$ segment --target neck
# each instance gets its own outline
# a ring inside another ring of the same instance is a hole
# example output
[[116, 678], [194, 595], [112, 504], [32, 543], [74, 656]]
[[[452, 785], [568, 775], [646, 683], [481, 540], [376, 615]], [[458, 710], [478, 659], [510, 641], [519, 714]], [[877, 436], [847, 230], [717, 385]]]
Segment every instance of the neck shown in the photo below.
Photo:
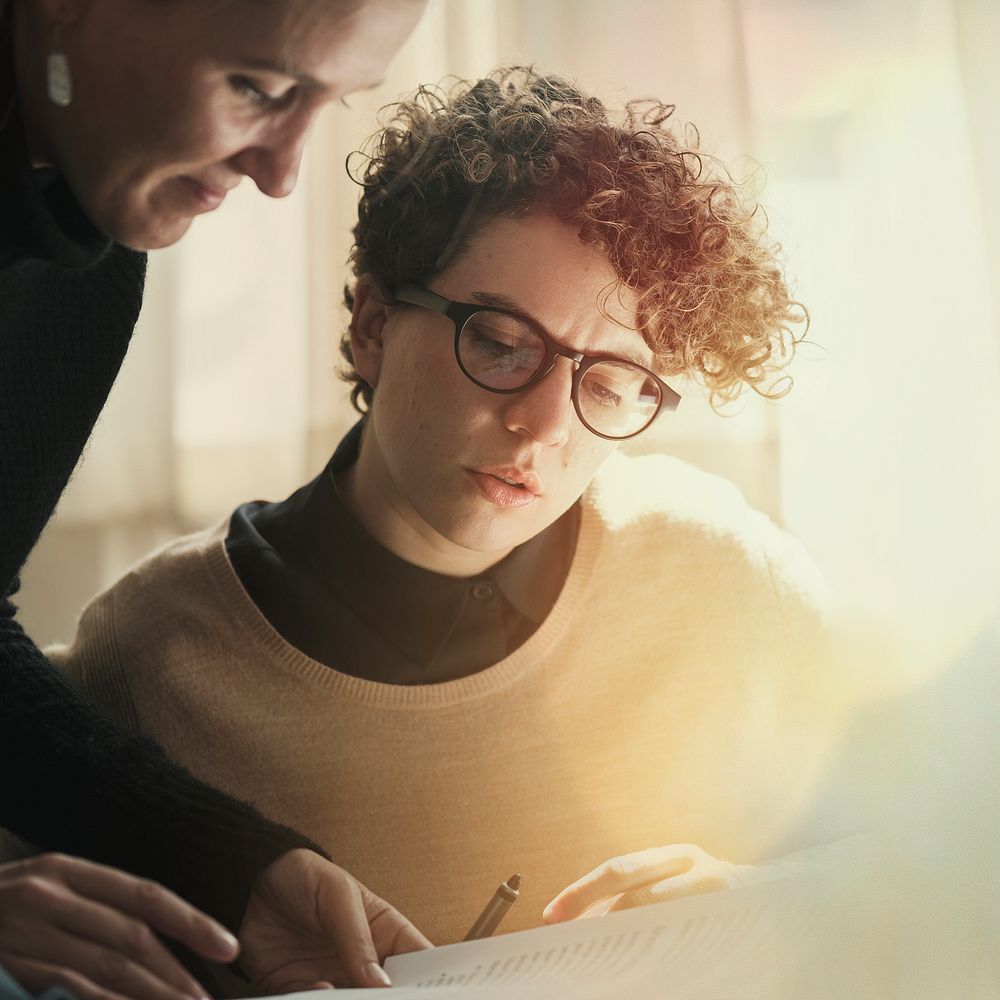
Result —
[[496, 552], [483, 552], [465, 548], [439, 534], [398, 494], [384, 465], [371, 441], [372, 427], [368, 426], [364, 433], [357, 462], [336, 479], [343, 502], [369, 533], [386, 549], [411, 564], [433, 572], [455, 577], [470, 577], [480, 574], [502, 560], [511, 550]]

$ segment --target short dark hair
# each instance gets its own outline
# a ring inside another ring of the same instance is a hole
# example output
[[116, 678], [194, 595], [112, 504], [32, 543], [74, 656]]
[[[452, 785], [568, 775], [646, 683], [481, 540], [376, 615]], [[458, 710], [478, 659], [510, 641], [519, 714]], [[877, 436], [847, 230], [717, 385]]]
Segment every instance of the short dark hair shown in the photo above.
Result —
[[[350, 174], [362, 188], [350, 262], [354, 278], [369, 274], [388, 302], [395, 286], [423, 283], [453, 260], [478, 224], [492, 216], [517, 216], [541, 209], [576, 228], [582, 241], [602, 249], [621, 283], [640, 292], [637, 323], [661, 374], [692, 374], [708, 387], [714, 404], [734, 398], [747, 386], [769, 399], [784, 395], [792, 385], [784, 370], [809, 324], [805, 309], [791, 298], [777, 257], [778, 247], [764, 239], [765, 220], [718, 162], [698, 151], [698, 135], [690, 125], [681, 138], [669, 127], [674, 108], [654, 100], [631, 100], [618, 115], [568, 80], [523, 67], [502, 68], [477, 81], [452, 80], [443, 86], [419, 88], [410, 98], [384, 108], [382, 128], [347, 162]], [[372, 391], [353, 368], [349, 333], [341, 340], [355, 407], [362, 412], [371, 404]], [[345, 286], [345, 304], [353, 308], [354, 284]], [[354, 156], [362, 157], [356, 174], [352, 169]]]

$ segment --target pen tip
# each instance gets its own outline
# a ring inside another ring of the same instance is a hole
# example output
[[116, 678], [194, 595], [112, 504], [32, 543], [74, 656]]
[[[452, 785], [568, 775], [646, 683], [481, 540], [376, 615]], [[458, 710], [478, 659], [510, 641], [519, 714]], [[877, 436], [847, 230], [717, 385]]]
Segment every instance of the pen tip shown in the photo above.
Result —
[[520, 889], [522, 877], [520, 874], [514, 874], [506, 881], [509, 888], [516, 891]]

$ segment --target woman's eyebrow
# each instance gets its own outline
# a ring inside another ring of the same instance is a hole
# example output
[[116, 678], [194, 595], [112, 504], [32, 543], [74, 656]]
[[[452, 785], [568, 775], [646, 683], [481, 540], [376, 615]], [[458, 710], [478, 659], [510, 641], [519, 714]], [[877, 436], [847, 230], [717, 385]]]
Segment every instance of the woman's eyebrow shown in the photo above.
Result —
[[498, 293], [480, 291], [471, 292], [473, 302], [524, 317], [541, 326], [534, 318], [527, 316], [518, 304], [506, 296]]
[[[528, 321], [541, 329], [554, 341], [561, 344], [560, 340], [556, 337], [536, 318], [525, 312], [523, 308], [507, 296], [498, 293], [479, 291], [471, 293], [471, 298], [474, 303], [497, 309]], [[651, 365], [650, 359], [645, 359], [629, 348], [596, 353], [610, 355], [630, 362], [644, 369], [649, 369]]]

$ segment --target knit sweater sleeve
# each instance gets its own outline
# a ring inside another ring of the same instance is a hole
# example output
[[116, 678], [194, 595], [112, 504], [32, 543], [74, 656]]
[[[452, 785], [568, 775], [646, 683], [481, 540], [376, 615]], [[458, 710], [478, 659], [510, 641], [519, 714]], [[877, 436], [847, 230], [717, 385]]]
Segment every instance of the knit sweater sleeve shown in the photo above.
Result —
[[0, 700], [0, 754], [5, 762], [0, 775], [3, 826], [40, 848], [82, 855], [159, 881], [237, 930], [256, 874], [279, 856], [294, 847], [318, 848], [296, 832], [264, 820], [255, 810], [202, 783], [168, 760], [155, 742], [125, 731], [86, 702], [46, 659], [15, 622], [11, 601], [5, 601], [0, 616], [0, 675], [3, 679], [3, 696]]
[[171, 763], [154, 743], [124, 731], [86, 703], [51, 665], [19, 625], [13, 600], [18, 572], [50, 516], [80, 456], [125, 355], [141, 301], [145, 257], [116, 246], [94, 267], [76, 272], [32, 260], [0, 270], [0, 826], [43, 849], [83, 855], [160, 881], [236, 929], [257, 874], [281, 853], [311, 843], [292, 831], [264, 820], [255, 810], [218, 792]]

